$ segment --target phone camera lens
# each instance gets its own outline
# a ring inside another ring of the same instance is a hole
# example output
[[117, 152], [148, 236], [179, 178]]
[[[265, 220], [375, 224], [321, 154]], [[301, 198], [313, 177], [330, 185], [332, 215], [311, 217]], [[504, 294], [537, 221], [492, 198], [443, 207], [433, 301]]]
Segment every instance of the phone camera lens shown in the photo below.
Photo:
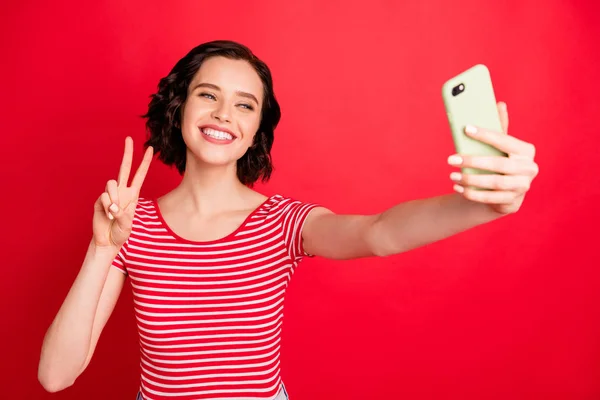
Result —
[[461, 93], [465, 90], [465, 85], [461, 83], [462, 84], [460, 84], [456, 86], [452, 89], [452, 95], [455, 96], [459, 95]]

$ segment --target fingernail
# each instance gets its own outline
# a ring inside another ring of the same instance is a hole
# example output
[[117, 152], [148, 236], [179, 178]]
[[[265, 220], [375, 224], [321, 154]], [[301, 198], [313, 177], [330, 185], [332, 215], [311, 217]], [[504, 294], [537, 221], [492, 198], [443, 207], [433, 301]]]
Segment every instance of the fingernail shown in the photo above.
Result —
[[112, 212], [117, 213], [119, 210], [119, 208], [114, 202], [109, 208]]
[[462, 174], [458, 172], [452, 172], [450, 175], [450, 179], [457, 182], [461, 180], [462, 178]]
[[448, 163], [451, 165], [460, 165], [463, 161], [461, 156], [457, 155], [451, 155], [448, 159]]
[[453, 187], [454, 190], [459, 193], [463, 193], [464, 191], [464, 187], [460, 185], [455, 184]]
[[113, 215], [109, 213], [108, 216], [109, 219], [112, 220], [114, 219]]
[[471, 125], [467, 125], [465, 128], [465, 132], [469, 134], [473, 135], [477, 133], [477, 128]]

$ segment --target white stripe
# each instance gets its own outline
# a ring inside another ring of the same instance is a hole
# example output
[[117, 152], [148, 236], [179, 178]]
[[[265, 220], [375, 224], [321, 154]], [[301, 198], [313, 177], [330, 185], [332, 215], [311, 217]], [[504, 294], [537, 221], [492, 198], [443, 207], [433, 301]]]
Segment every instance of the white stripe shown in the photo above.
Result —
[[[131, 257], [135, 255], [136, 257], [141, 258], [152, 260], [159, 262], [165, 262], [169, 261], [173, 262], [190, 263], [212, 263], [236, 261], [236, 260], [245, 259], [253, 257], [274, 251], [281, 246], [281, 243], [275, 243], [274, 245], [264, 249], [250, 253], [232, 257], [212, 258], [203, 259], [191, 258], [158, 257], [150, 256], [145, 254], [128, 252], [128, 256]], [[272, 255], [268, 255], [266, 258], [267, 259], [273, 256]]]
[[285, 278], [289, 278], [289, 273], [287, 273], [287, 277], [285, 276], [279, 276], [267, 281], [252, 285], [242, 286], [234, 288], [230, 288], [208, 289], [205, 288], [201, 289], [178, 289], [164, 288], [154, 287], [150, 286], [136, 285], [132, 282], [132, 286], [137, 289], [150, 291], [161, 292], [191, 293], [209, 293], [233, 291], [240, 291], [260, 287], [267, 286], [271, 283]]
[[[133, 219], [132, 222], [135, 226], [144, 227], [149, 226], [147, 225], [156, 226], [160, 226], [162, 225], [161, 221], [158, 220], [154, 221], [147, 221], [143, 220], [136, 214]], [[135, 224], [136, 222], [141, 225], [139, 225]]]
[[285, 293], [283, 289], [271, 296], [252, 301], [242, 302], [219, 303], [201, 304], [173, 304], [151, 303], [142, 302], [134, 299], [134, 304], [143, 307], [159, 309], [191, 309], [225, 307], [236, 307], [245, 306], [264, 303], [271, 301]]
[[198, 363], [221, 362], [228, 362], [259, 359], [269, 357], [279, 352], [281, 346], [277, 346], [274, 350], [268, 353], [264, 354], [248, 356], [236, 357], [229, 357], [207, 358], [196, 359], [178, 360], [167, 360], [163, 359], [153, 358], [147, 355], [145, 349], [142, 349], [142, 353], [151, 361], [155, 363], [170, 364], [193, 364]]
[[[281, 226], [281, 221], [277, 218], [277, 215], [270, 215], [270, 214], [265, 217], [263, 217], [260, 221], [256, 221], [253, 223], [246, 224], [246, 228], [239, 232], [238, 235], [243, 235], [245, 236], [249, 234], [259, 232], [262, 230], [270, 228], [271, 226], [275, 226], [276, 229], [279, 229]], [[253, 229], [248, 229], [253, 226], [258, 224], [258, 227]], [[269, 222], [264, 222], [270, 220], [269, 219], [273, 220]]]
[[214, 350], [196, 351], [179, 352], [173, 351], [163, 352], [146, 349], [143, 351], [147, 354], [151, 354], [157, 356], [167, 357], [182, 356], [201, 356], [206, 355], [227, 354], [244, 353], [257, 352], [270, 349], [274, 346], [278, 346], [281, 341], [281, 338], [277, 338], [274, 342], [270, 344], [265, 346], [245, 348], [225, 349]]
[[[282, 282], [278, 284], [261, 291], [237, 295], [225, 296], [209, 296], [193, 297], [187, 296], [183, 297], [163, 296], [156, 296], [141, 294], [134, 290], [134, 291], [135, 297], [156, 300], [183, 301], [201, 301], [214, 300], [237, 299], [250, 297], [254, 297], [268, 293], [273, 291], [284, 286], [288, 286], [286, 282]], [[134, 289], [140, 288], [138, 286], [134, 286]]]
[[159, 220], [159, 218], [157, 214], [151, 211], [150, 212], [142, 213], [137, 213], [137, 216], [141, 218], [151, 219], [155, 220]]
[[[212, 273], [186, 273], [178, 272], [174, 273], [164, 272], [159, 272], [136, 269], [132, 268], [128, 268], [130, 272], [134, 272], [147, 275], [150, 274], [153, 276], [175, 277], [180, 278], [180, 277], [191, 278], [206, 278], [223, 277], [241, 275], [248, 275], [259, 271], [263, 271], [272, 267], [280, 263], [279, 260], [273, 262], [268, 264], [258, 264], [258, 267], [247, 269], [240, 270], [232, 272]], [[253, 263], [248, 265], [254, 265]], [[288, 268], [287, 266], [283, 268]]]
[[[140, 250], [145, 253], [164, 254], [179, 256], [189, 255], [196, 256], [203, 256], [224, 254], [231, 253], [237, 253], [257, 248], [263, 247], [270, 243], [278, 240], [281, 241], [282, 237], [282, 232], [276, 233], [268, 232], [265, 240], [243, 247], [236, 247], [228, 249], [223, 249], [212, 251], [197, 251], [199, 250], [191, 251], [175, 250], [169, 249], [165, 250], [148, 247], [141, 247], [130, 243], [129, 248]], [[145, 242], [152, 246], [156, 246], [156, 242]], [[251, 240], [255, 241], [256, 237], [254, 237]], [[220, 247], [225, 247], [223, 243]], [[165, 245], [170, 246], [170, 243]], [[186, 248], [190, 248], [187, 245]]]
[[[163, 330], [163, 329], [156, 330], [142, 327], [138, 324], [138, 329], [142, 331], [146, 332], [150, 334], [159, 334], [159, 335], [176, 333], [175, 334], [190, 332], [197, 333], [207, 331], [220, 331], [225, 330], [229, 331], [240, 330], [247, 330], [251, 329], [256, 330], [276, 324], [283, 318], [283, 314], [280, 314], [275, 320], [267, 322], [267, 323], [249, 326], [238, 326], [216, 327], [189, 328], [167, 329]], [[240, 332], [239, 336], [243, 335], [242, 334]], [[244, 335], [250, 335], [248, 334], [243, 334]], [[259, 334], [263, 334], [262, 332]]]
[[231, 370], [238, 369], [255, 368], [269, 366], [275, 362], [279, 365], [279, 354], [275, 354], [274, 356], [267, 361], [259, 363], [242, 364], [230, 365], [221, 365], [201, 367], [175, 368], [171, 368], [159, 367], [150, 363], [142, 357], [140, 362], [150, 367], [155, 370], [171, 373], [190, 372], [210, 371], [217, 370]]
[[[150, 371], [142, 366], [142, 371], [146, 374], [153, 377], [161, 379], [174, 381], [181, 380], [205, 379], [228, 378], [235, 378], [253, 376], [268, 375], [278, 370], [280, 363], [281, 362], [277, 362], [274, 366], [268, 369], [254, 372], [226, 373], [216, 374], [189, 375], [181, 376], [175, 376], [161, 375]], [[214, 385], [215, 383], [209, 383]]]
[[[168, 235], [157, 235], [153, 233], [151, 234], [150, 234], [137, 231], [136, 232], [131, 234], [129, 238], [129, 241], [135, 240], [135, 236], [139, 236], [151, 238], [155, 240], [159, 239], [164, 240], [173, 239], [173, 237]], [[165, 231], [164, 229], [156, 229], [152, 231], [158, 231], [162, 233], [166, 232]]]
[[137, 204], [141, 209], [146, 210], [150, 210], [154, 209], [154, 201], [152, 200], [146, 200], [142, 201], [138, 201], [138, 204]]
[[[280, 306], [276, 311], [270, 314], [263, 315], [255, 317], [241, 318], [214, 319], [200, 320], [167, 321], [149, 321], [136, 316], [137, 320], [142, 323], [152, 326], [181, 325], [196, 324], [204, 324], [217, 323], [221, 324], [231, 322], [251, 322], [264, 320], [270, 318], [274, 316], [278, 313], [282, 311], [283, 307], [284, 306]], [[230, 329], [227, 327], [221, 327], [221, 329], [225, 328]], [[252, 328], [251, 326], [246, 328]]]
[[173, 317], [201, 317], [205, 316], [228, 315], [234, 315], [254, 313], [263, 312], [274, 308], [284, 302], [284, 298], [283, 298], [265, 307], [237, 310], [222, 311], [200, 312], [177, 313], [161, 312], [151, 312], [143, 311], [136, 307], [134, 308], [137, 314], [152, 317], [168, 318]]
[[[132, 230], [131, 235], [138, 233], [138, 229], [140, 229], [150, 233], [155, 232], [165, 233], [167, 236], [163, 236], [165, 237], [171, 239], [173, 239], [173, 237], [164, 226], [162, 226], [154, 224], [153, 225], [158, 227], [152, 227], [146, 226], [143, 222], [137, 221], [132, 220]], [[144, 234], [144, 236], [153, 236], [148, 234]]]
[[[161, 337], [152, 337], [139, 333], [140, 338], [155, 342], [171, 342], [185, 340], [194, 340], [217, 339], [251, 337], [263, 336], [274, 332], [278, 329], [282, 327], [283, 324], [280, 316], [275, 321], [276, 325], [275, 327], [264, 332], [252, 333], [243, 333], [223, 334], [205, 335], [183, 336]], [[191, 331], [196, 332], [196, 329], [186, 329], [184, 330], [172, 330], [168, 333], [182, 333]], [[147, 329], [140, 329], [146, 332], [155, 332]], [[267, 327], [274, 324], [272, 323], [263, 325]], [[163, 333], [165, 331], [157, 331]]]
[[[285, 263], [290, 266], [292, 265], [288, 257], [284, 255], [288, 252], [284, 247], [283, 243], [281, 243], [282, 249], [279, 251], [261, 259], [251, 260], [245, 262], [220, 266], [200, 266], [196, 265], [188, 266], [184, 266], [164, 264], [159, 264], [143, 262], [135, 260], [126, 260], [127, 265], [137, 265], [152, 268], [199, 271], [222, 270], [232, 269], [256, 265], [275, 259], [270, 265], [273, 265], [277, 263]], [[208, 263], [211, 260], [207, 260]]]
[[[231, 279], [220, 281], [194, 281], [190, 282], [185, 280], [174, 280], [152, 279], [141, 278], [137, 276], [131, 276], [132, 280], [139, 282], [165, 284], [191, 286], [202, 286], [221, 285], [226, 286], [254, 281], [286, 271], [289, 267], [281, 267], [274, 270], [269, 271], [265, 273], [253, 276], [247, 278]], [[201, 278], [203, 275], [196, 275], [193, 277]], [[174, 275], [175, 277], [184, 275]], [[131, 269], [129, 269], [130, 273]]]
[[[210, 390], [189, 392], [179, 392], [175, 393], [171, 392], [161, 392], [150, 389], [146, 386], [143, 386], [144, 392], [148, 391], [150, 393], [167, 397], [185, 396], [196, 395], [194, 396], [212, 394], [226, 394], [231, 397], [231, 389], [223, 390]], [[277, 378], [276, 384], [266, 389], [260, 389], [254, 388], [252, 389], [242, 386], [244, 392], [263, 393], [276, 389], [280, 385], [280, 380], [278, 374], [274, 377]], [[165, 385], [159, 384], [142, 376], [144, 380], [153, 385], [158, 387], [169, 388]], [[273, 379], [260, 381], [247, 381], [241, 384], [247, 384], [266, 383], [272, 381]], [[236, 382], [228, 382], [227, 385], [239, 385], [242, 383]], [[186, 387], [194, 387], [194, 385], [189, 385]], [[236, 400], [246, 400], [237, 398]]]
[[258, 344], [268, 342], [275, 339], [279, 335], [281, 334], [281, 330], [278, 330], [275, 334], [263, 339], [257, 340], [243, 340], [235, 341], [217, 342], [197, 343], [191, 344], [169, 345], [154, 345], [142, 340], [139, 341], [147, 348], [168, 349], [184, 348], [207, 347], [214, 347], [232, 345], [243, 345]]
[[[197, 274], [177, 272], [173, 273], [167, 272], [157, 272], [140, 269], [136, 269], [129, 266], [128, 271], [141, 275], [145, 275], [180, 278], [215, 278], [231, 276], [247, 275], [268, 269], [273, 266], [281, 263], [278, 261], [268, 264], [259, 264], [261, 267], [234, 271], [236, 272], [210, 273], [197, 273]], [[288, 266], [284, 266], [283, 269], [289, 268]], [[178, 279], [173, 282], [180, 282]]]

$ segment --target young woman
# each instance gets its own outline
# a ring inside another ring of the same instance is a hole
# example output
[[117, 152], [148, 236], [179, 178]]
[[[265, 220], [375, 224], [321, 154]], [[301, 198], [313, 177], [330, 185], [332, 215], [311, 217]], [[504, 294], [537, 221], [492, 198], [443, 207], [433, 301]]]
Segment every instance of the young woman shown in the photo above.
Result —
[[[474, 157], [454, 155], [449, 158], [450, 165], [486, 169], [500, 174], [480, 175], [452, 174], [455, 194], [403, 203], [376, 215], [338, 215], [325, 208], [281, 195], [265, 196], [251, 189], [257, 180], [267, 181], [272, 171], [270, 152], [280, 115], [268, 67], [244, 46], [230, 41], [215, 41], [195, 47], [162, 79], [146, 114], [149, 137], [142, 162], [129, 185], [133, 148], [132, 138], [126, 138], [124, 155], [118, 178], [109, 181], [94, 206], [93, 236], [79, 274], [44, 339], [39, 366], [39, 380], [48, 391], [58, 391], [72, 385], [90, 361], [100, 335], [113, 310], [127, 276], [131, 279], [141, 350], [141, 378], [139, 399], [287, 399], [287, 394], [280, 376], [279, 355], [285, 289], [301, 258], [311, 255], [337, 259], [392, 255], [430, 243], [517, 211], [539, 169], [534, 160], [535, 146], [505, 134], [469, 126], [466, 133], [507, 153], [511, 157]], [[154, 153], [167, 165], [175, 165], [183, 177], [179, 186], [158, 199], [140, 198], [140, 191]], [[505, 133], [509, 125], [506, 104], [497, 104]]]

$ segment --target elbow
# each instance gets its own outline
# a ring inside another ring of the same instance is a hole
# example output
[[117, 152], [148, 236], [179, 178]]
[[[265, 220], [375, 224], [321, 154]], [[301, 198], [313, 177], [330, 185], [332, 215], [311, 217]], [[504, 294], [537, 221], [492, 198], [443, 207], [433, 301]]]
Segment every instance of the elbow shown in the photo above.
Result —
[[38, 381], [47, 392], [51, 393], [55, 393], [63, 390], [73, 385], [75, 380], [70, 379], [66, 379], [54, 373], [48, 368], [43, 368], [40, 364], [40, 368], [38, 370]]
[[385, 249], [377, 247], [378, 248], [373, 248], [371, 252], [374, 255], [372, 256], [383, 258], [392, 255], [392, 253], [390, 252], [385, 251]]
[[43, 388], [49, 393], [55, 393], [65, 389], [67, 386], [58, 385], [54, 384], [51, 382], [46, 382], [40, 381], [42, 385]]
[[369, 250], [369, 254], [376, 257], [386, 257], [390, 255], [391, 254], [387, 248], [386, 247], [386, 246], [381, 243], [374, 240], [369, 240], [368, 245]]
[[367, 230], [366, 239], [370, 254], [376, 257], [387, 257], [401, 253], [410, 249], [397, 241], [399, 240], [387, 230], [384, 221], [380, 218], [376, 218]]
[[367, 246], [369, 250], [369, 254], [376, 257], [386, 257], [393, 254], [388, 243], [387, 242], [385, 233], [382, 225], [381, 219], [377, 218], [372, 222], [367, 230], [365, 239]]
[[373, 245], [372, 250], [373, 255], [377, 257], [387, 257], [397, 255], [409, 251], [417, 246], [412, 246], [390, 242], [389, 244], [384, 241], [381, 242]]
[[394, 255], [399, 253], [399, 251], [394, 250], [387, 246], [380, 244], [373, 244], [371, 247], [371, 253], [376, 257], [380, 257], [382, 258]]
[[53, 379], [39, 374], [38, 379], [40, 383], [45, 390], [50, 393], [55, 393], [63, 390], [73, 385], [74, 382], [70, 381], [62, 381], [58, 379]]

